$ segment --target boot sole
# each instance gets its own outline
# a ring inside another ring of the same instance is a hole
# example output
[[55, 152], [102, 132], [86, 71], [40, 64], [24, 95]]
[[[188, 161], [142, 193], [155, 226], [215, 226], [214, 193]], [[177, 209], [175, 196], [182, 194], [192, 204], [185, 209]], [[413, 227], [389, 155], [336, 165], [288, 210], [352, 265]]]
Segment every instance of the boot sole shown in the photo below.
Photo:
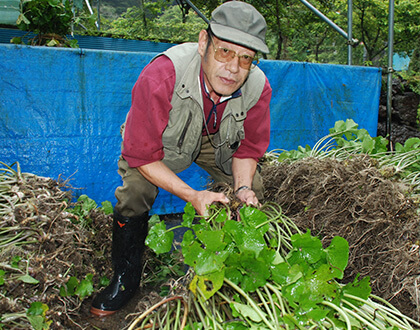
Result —
[[103, 317], [111, 315], [117, 312], [117, 310], [111, 311], [104, 310], [98, 309], [94, 307], [91, 307], [90, 309], [90, 313], [96, 316]]

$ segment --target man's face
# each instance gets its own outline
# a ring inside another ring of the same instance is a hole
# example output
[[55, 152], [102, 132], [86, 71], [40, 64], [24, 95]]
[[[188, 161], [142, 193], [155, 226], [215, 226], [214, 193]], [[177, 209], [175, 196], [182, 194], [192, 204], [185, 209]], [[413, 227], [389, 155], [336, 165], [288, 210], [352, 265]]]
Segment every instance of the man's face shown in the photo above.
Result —
[[242, 68], [239, 64], [239, 57], [235, 56], [233, 59], [226, 63], [223, 63], [215, 59], [214, 54], [215, 50], [213, 49], [220, 47], [235, 51], [239, 55], [248, 55], [254, 57], [256, 52], [245, 47], [236, 44], [221, 40], [213, 36], [212, 38], [213, 42], [207, 47], [209, 37], [206, 31], [202, 30], [199, 36], [199, 44], [198, 51], [201, 56], [205, 82], [213, 99], [217, 99], [221, 96], [228, 96], [232, 94], [242, 86], [249, 74], [249, 70]]

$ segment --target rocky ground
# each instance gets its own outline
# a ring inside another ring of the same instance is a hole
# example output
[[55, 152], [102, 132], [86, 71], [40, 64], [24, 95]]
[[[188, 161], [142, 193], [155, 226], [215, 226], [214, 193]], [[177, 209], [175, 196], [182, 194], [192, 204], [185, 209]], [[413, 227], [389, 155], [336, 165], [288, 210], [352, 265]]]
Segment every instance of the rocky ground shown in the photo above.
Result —
[[[397, 77], [392, 80], [392, 106], [391, 127], [391, 139], [394, 145], [397, 143], [403, 144], [409, 137], [416, 137], [420, 138], [419, 113], [420, 95], [411, 90], [407, 81]], [[387, 133], [387, 98], [386, 81], [384, 77], [380, 101], [378, 121], [378, 128], [377, 135], [386, 137]]]

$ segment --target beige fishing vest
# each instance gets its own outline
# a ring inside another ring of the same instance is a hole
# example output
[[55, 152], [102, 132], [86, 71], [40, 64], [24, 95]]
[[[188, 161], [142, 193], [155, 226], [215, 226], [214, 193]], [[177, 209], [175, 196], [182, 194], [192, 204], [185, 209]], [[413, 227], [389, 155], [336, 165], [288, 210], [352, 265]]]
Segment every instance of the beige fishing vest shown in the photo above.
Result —
[[[158, 56], [163, 54], [170, 58], [174, 65], [176, 74], [176, 80], [173, 97], [171, 101], [172, 107], [170, 111], [168, 124], [163, 133], [162, 139], [164, 152], [164, 157], [163, 161], [175, 174], [188, 168], [197, 157], [200, 151], [204, 119], [202, 95], [199, 78], [201, 63], [201, 58], [198, 52], [198, 43], [185, 43], [171, 48]], [[248, 110], [256, 104], [260, 97], [265, 84], [265, 75], [259, 68], [255, 68], [250, 71], [248, 79], [241, 88], [242, 96], [228, 100], [221, 122], [219, 130], [213, 137], [213, 142], [216, 146], [215, 151], [216, 163], [219, 168], [228, 175], [232, 174], [231, 164], [233, 155], [240, 145], [241, 140], [245, 138], [243, 125]], [[122, 128], [122, 135], [125, 135]]]
[[[204, 119], [202, 94], [199, 76], [201, 64], [201, 58], [198, 52], [198, 45], [194, 43], [185, 43], [169, 49], [163, 53], [170, 58], [174, 65], [176, 73], [176, 82], [173, 97], [171, 102], [172, 108], [170, 112], [168, 125], [163, 134], [162, 138], [164, 149], [164, 163], [175, 172], [179, 172], [189, 167], [199, 154], [201, 143]], [[219, 130], [214, 136], [214, 143], [217, 147], [215, 153], [217, 166], [228, 175], [232, 174], [231, 164], [232, 156], [238, 148], [245, 137], [243, 125], [248, 110], [256, 104], [260, 97], [265, 84], [265, 75], [259, 68], [255, 68], [250, 71], [248, 79], [241, 88], [242, 96], [229, 100], [222, 117]]]

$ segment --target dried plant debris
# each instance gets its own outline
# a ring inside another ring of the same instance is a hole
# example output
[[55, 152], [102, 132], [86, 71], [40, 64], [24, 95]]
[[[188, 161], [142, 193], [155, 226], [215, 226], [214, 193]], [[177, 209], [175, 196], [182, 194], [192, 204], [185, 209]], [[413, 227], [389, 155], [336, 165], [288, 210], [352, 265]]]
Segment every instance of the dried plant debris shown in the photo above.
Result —
[[108, 257], [110, 253], [110, 218], [103, 213], [93, 210], [89, 215], [89, 225], [83, 223], [79, 216], [68, 211], [72, 194], [67, 182], [59, 182], [54, 180], [20, 172], [19, 167], [16, 172], [10, 167], [5, 167], [0, 178], [1, 200], [0, 245], [0, 278], [3, 283], [0, 287], [0, 308], [1, 322], [5, 329], [15, 329], [30, 328], [29, 320], [25, 312], [35, 301], [49, 306], [44, 316], [49, 323], [50, 328], [80, 328], [75, 321], [78, 316], [84, 292], [63, 294], [62, 290], [66, 288], [71, 276], [79, 282], [83, 282], [88, 274], [92, 274], [94, 282], [98, 282], [100, 275], [110, 275], [110, 261]]
[[[61, 329], [126, 329], [134, 317], [157, 302], [160, 293], [174, 290], [171, 282], [164, 283], [169, 279], [182, 276], [186, 271], [178, 253], [159, 258], [150, 249], [146, 250], [142, 287], [129, 306], [105, 321], [92, 317], [89, 313], [90, 304], [95, 293], [112, 278], [111, 252], [112, 238], [112, 216], [107, 214], [84, 194], [74, 201], [75, 188], [71, 187], [68, 181], [55, 180], [26, 173], [22, 173], [18, 163], [11, 166], [1, 163], [0, 174], [0, 324], [5, 329], [28, 329], [33, 325], [28, 314], [33, 303], [40, 304], [36, 306], [41, 312], [42, 320], [36, 320], [40, 328]], [[95, 204], [86, 207], [86, 203]]]
[[418, 284], [420, 269], [419, 246], [419, 225], [418, 202], [407, 195], [409, 188], [398, 182], [385, 178], [369, 158], [362, 156], [340, 161], [330, 158], [323, 159], [307, 158], [291, 163], [286, 162], [263, 166], [263, 174], [266, 201], [275, 202], [282, 206], [284, 214], [289, 217], [303, 230], [310, 229], [312, 234], [321, 238], [326, 246], [334, 236], [341, 236], [350, 243], [350, 257], [344, 281], [352, 281], [359, 273], [361, 277], [370, 276], [373, 293], [386, 299], [404, 313], [418, 320], [420, 316], [420, 305]]

